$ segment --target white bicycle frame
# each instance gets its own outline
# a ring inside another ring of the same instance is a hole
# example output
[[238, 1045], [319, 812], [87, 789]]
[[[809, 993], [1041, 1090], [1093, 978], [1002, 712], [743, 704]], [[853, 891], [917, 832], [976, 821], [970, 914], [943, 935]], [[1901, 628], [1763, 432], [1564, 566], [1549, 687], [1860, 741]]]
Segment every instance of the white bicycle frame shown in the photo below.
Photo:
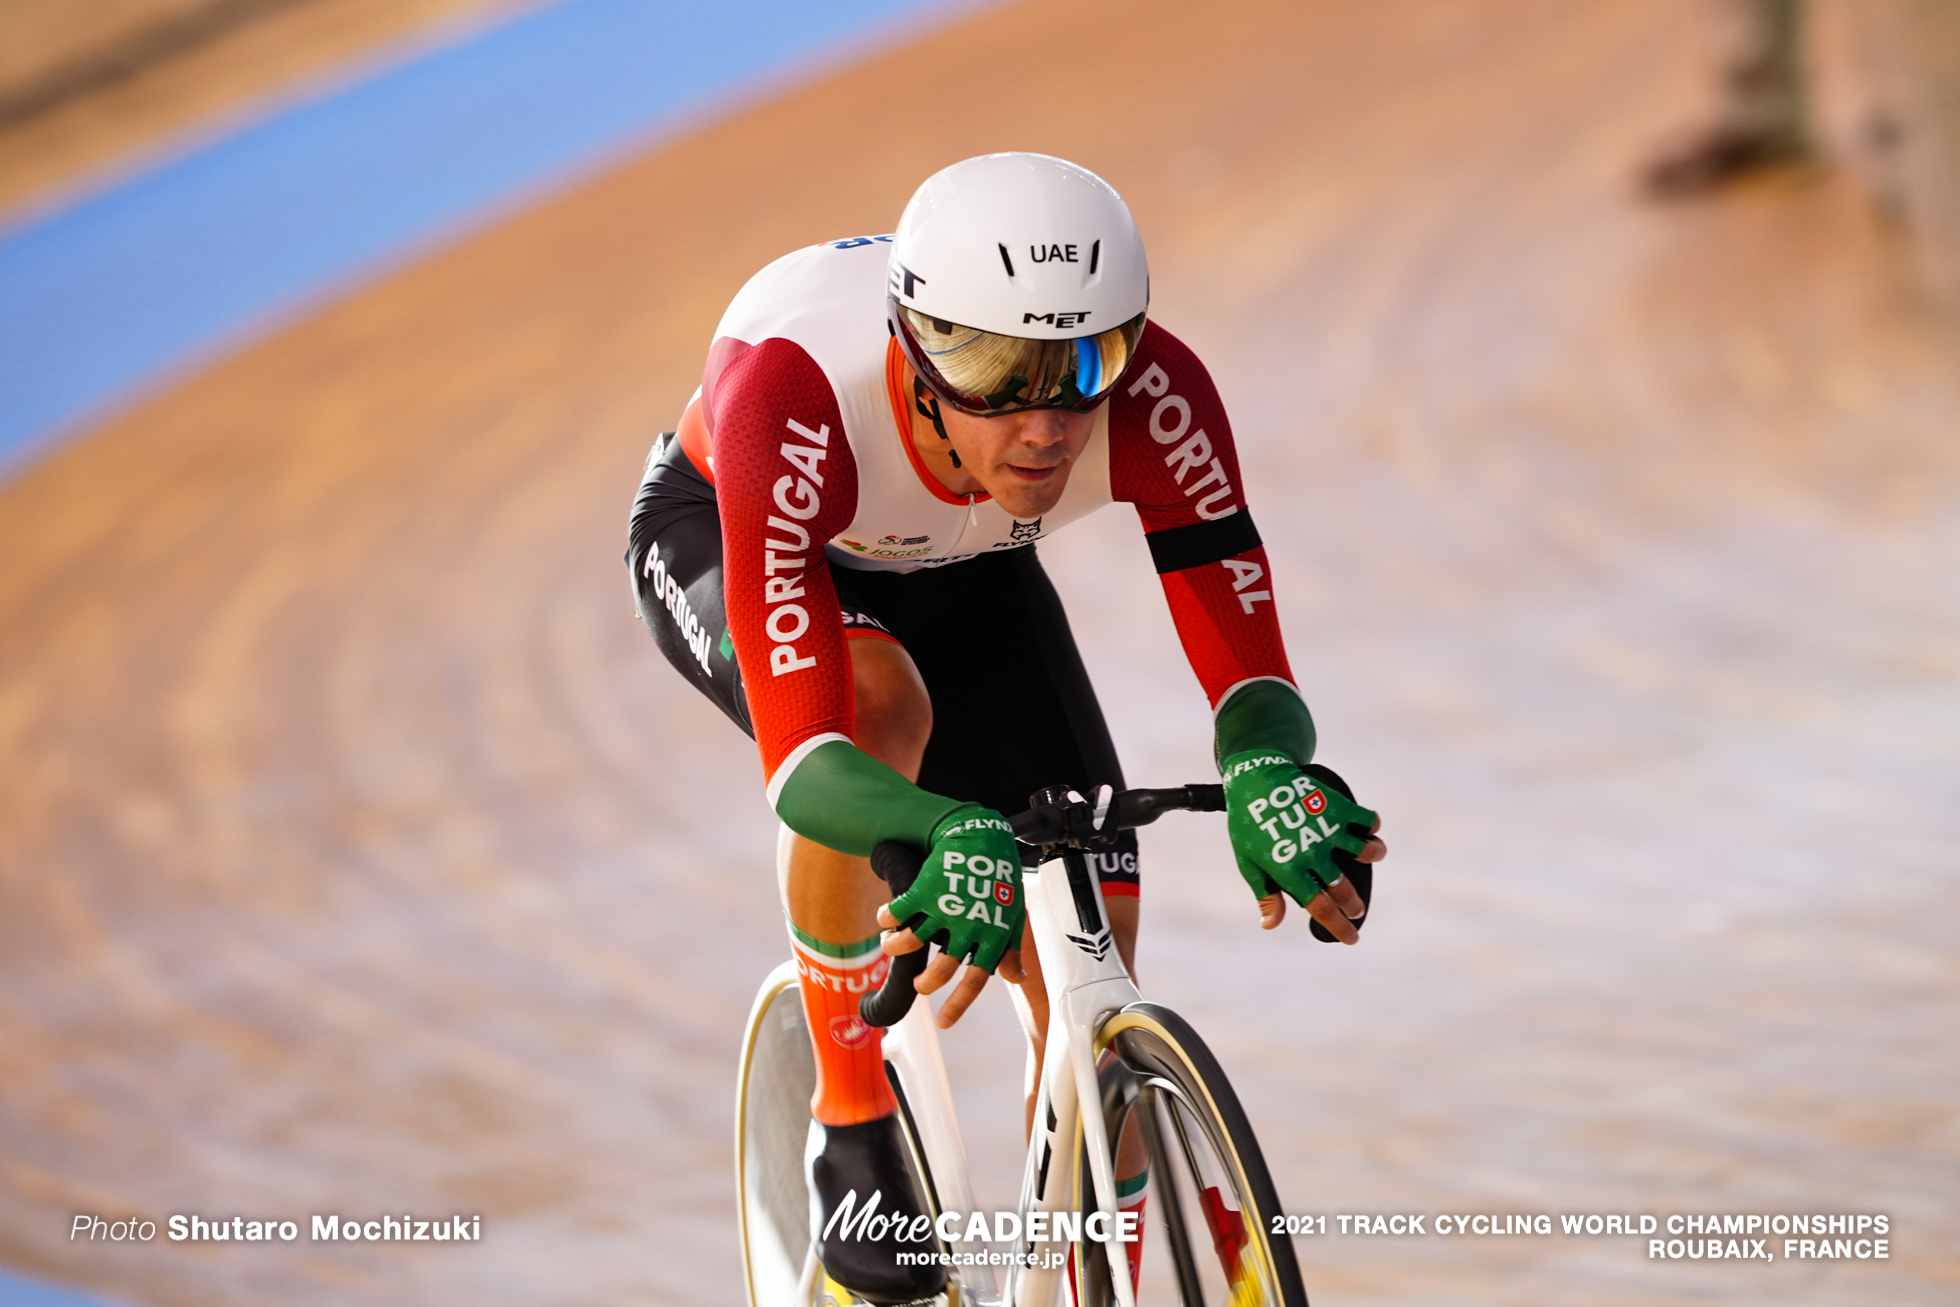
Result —
[[[1038, 870], [1022, 873], [1028, 924], [1039, 955], [1049, 1010], [1043, 1065], [1018, 1201], [1019, 1233], [1002, 1278], [986, 1238], [970, 1239], [956, 1219], [941, 1237], [952, 1256], [946, 1307], [1053, 1307], [1071, 1266], [1086, 1273], [1102, 1255], [1117, 1307], [1137, 1307], [1117, 1198], [1115, 1153], [1097, 1065], [1107, 1029], [1158, 1028], [1159, 1039], [1191, 1044], [1200, 1058], [1175, 1050], [1197, 1082], [1213, 1147], [1225, 1147], [1234, 1195], [1260, 1189], [1245, 1212], [1259, 1229], [1279, 1205], [1228, 1086], [1210, 1087], [1217, 1069], [1182, 1021], [1149, 1005], [1109, 1023], [1142, 999], [1116, 950], [1104, 898], [1079, 843], [1087, 804], [1073, 791], [1035, 830], [1063, 832]], [[808, 1191], [791, 1138], [808, 1134], [807, 1104], [815, 1080], [793, 962], [777, 967], [758, 996], [742, 1057], [736, 1141], [743, 1246], [751, 1307], [830, 1307], [808, 1222]], [[975, 1215], [972, 1181], [934, 1019], [928, 1004], [916, 1001], [884, 1037], [883, 1049], [899, 1087], [936, 1214]], [[1099, 792], [1092, 829], [1099, 830], [1116, 797], [1127, 805], [1123, 825], [1146, 824], [1163, 810], [1219, 810], [1223, 801], [1215, 786], [1190, 786], [1181, 791]], [[1283, 1258], [1257, 1238], [1257, 1271], [1281, 1301], [1303, 1302], [1290, 1247]], [[1154, 1178], [1163, 1195], [1181, 1290], [1190, 1290], [1191, 1255], [1174, 1199], [1182, 1184], [1165, 1169]], [[1153, 1126], [1164, 1093], [1183, 1099], [1182, 1072], [1172, 1069], [1174, 1085], [1146, 1072], [1144, 1127], [1153, 1156], [1168, 1168]], [[1204, 1202], [1211, 1191], [1175, 1104], [1171, 1120]], [[1241, 1266], [1225, 1265], [1231, 1301], [1241, 1301]], [[1025, 1026], [1033, 1027], [1025, 989], [1011, 987]], [[1030, 1217], [1043, 1217], [1043, 1238], [1030, 1237]], [[1214, 1243], [1224, 1237], [1206, 1207]], [[1248, 1149], [1249, 1172], [1238, 1159]]]
[[[1085, 1144], [1103, 1229], [1115, 1232], [1117, 1215], [1112, 1142], [1100, 1109], [1080, 1113], [1080, 1103], [1100, 1104], [1094, 1038], [1102, 1018], [1141, 997], [1117, 953], [1099, 890], [1078, 903], [1061, 856], [1023, 877], [1027, 909], [1047, 988], [1050, 1012], [1044, 1066], [1019, 1201], [1022, 1231], [1031, 1212], [1076, 1211], [1076, 1195], [1069, 1191], [1074, 1150]], [[967, 1213], [973, 1212], [972, 1184], [935, 1026], [927, 1003], [915, 1002], [905, 1019], [887, 1033], [883, 1047], [898, 1071], [942, 1208]], [[1066, 1276], [1062, 1265], [1067, 1243], [1050, 1239], [1033, 1244], [1023, 1236], [1018, 1251], [1036, 1255], [1008, 1268], [1004, 1293], [990, 1265], [971, 1263], [954, 1267], [965, 1294], [982, 1307], [1051, 1307]], [[1112, 1236], [1102, 1244], [1121, 1307], [1135, 1307], [1124, 1245]], [[959, 1254], [988, 1252], [986, 1245], [955, 1238], [949, 1251]], [[1093, 905], [1094, 922], [1084, 921]]]

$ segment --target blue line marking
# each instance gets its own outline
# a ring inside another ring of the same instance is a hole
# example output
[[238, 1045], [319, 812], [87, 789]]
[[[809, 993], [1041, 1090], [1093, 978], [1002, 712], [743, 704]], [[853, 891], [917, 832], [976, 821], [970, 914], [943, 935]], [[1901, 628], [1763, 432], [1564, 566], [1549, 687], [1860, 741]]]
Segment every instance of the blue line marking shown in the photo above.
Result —
[[288, 108], [0, 236], [0, 469], [268, 327], [611, 160], [698, 112], [905, 17], [943, 19], [967, 0], [695, 0], [564, 0]]
[[109, 1300], [84, 1295], [70, 1290], [57, 1288], [0, 1270], [0, 1307], [112, 1307]]

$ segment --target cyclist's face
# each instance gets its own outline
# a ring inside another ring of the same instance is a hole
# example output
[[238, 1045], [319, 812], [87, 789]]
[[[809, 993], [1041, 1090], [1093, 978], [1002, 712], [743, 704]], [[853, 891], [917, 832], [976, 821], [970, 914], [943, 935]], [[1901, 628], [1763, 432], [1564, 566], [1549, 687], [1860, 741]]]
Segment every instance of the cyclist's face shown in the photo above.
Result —
[[1024, 520], [1044, 515], [1059, 502], [1075, 462], [1088, 444], [1096, 413], [1053, 409], [1040, 409], [984, 418], [966, 414], [942, 404], [941, 412], [949, 440], [960, 459], [961, 467], [1012, 516]]

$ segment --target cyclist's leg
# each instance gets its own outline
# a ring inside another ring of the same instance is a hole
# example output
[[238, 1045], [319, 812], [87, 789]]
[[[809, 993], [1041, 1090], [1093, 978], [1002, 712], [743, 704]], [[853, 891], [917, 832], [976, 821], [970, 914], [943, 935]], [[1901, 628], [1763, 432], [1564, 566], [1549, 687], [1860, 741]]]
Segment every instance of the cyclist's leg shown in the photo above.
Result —
[[666, 432], [654, 446], [632, 512], [626, 561], [633, 582], [636, 610], [669, 663], [748, 734], [753, 735], [739, 669], [726, 628], [719, 512], [714, 490], [688, 460], [678, 439]]
[[[1077, 758], [1077, 785], [1124, 787], [1123, 775], [1109, 731], [1059, 597], [1032, 547], [1008, 556], [1028, 611], [1028, 630], [1065, 721]], [[1128, 831], [1114, 849], [1088, 854], [1100, 885], [1118, 954], [1135, 977], [1135, 943], [1140, 915], [1140, 874], [1136, 836]], [[1028, 1005], [1027, 1024], [1043, 1034], [1032, 1037], [1035, 1065], [1031, 1068], [1028, 1107], [1030, 1123], [1048, 1019], [1046, 984], [1030, 984], [1022, 989]], [[1024, 941], [1024, 957], [1037, 957], [1031, 932]]]
[[[850, 572], [855, 602], [872, 612], [910, 651], [933, 699], [933, 725], [918, 781], [933, 792], [976, 801], [1011, 814], [1024, 808], [1033, 789], [1061, 782], [1086, 790], [1100, 784], [1123, 786], [1122, 771], [1059, 598], [1031, 546], [915, 573]], [[1113, 850], [1094, 855], [1120, 955], [1133, 965], [1138, 882], [1135, 836], [1127, 832]], [[1046, 996], [1035, 959], [1029, 981], [1020, 986], [1022, 1016], [1038, 1064], [1046, 1025]], [[1023, 966], [1033, 959], [1031, 941], [1024, 941]]]
[[[1062, 772], [1083, 789], [1104, 784], [1123, 789], [1123, 774], [1107, 726], [1059, 596], [1032, 547], [1007, 555], [1027, 613], [1027, 630], [1065, 722], [1075, 756], [1074, 769]], [[1130, 831], [1114, 849], [1090, 854], [1119, 956], [1133, 977], [1140, 902], [1139, 860], [1135, 833]], [[1124, 1130], [1113, 1140], [1117, 1209], [1135, 1213], [1137, 1231], [1143, 1228], [1150, 1158], [1141, 1130]], [[1030, 1133], [1043, 1063], [1048, 1015], [1047, 991], [1037, 972], [1019, 990], [1025, 1001], [1024, 1025], [1030, 1032], [1030, 1053], [1024, 1121]], [[1059, 750], [1045, 758], [1037, 752], [1017, 783], [1026, 791], [1049, 781], [1032, 780], [1036, 769], [1051, 767], [1063, 757]], [[1139, 1281], [1143, 1243], [1140, 1239], [1125, 1246], [1133, 1290]], [[1030, 931], [1024, 931], [1022, 959], [1039, 960]]]
[[[880, 1032], [855, 1025], [855, 996], [883, 961], [874, 912], [890, 895], [863, 858], [849, 857], [787, 832], [779, 844], [779, 887], [805, 978], [805, 1002], [818, 1062], [817, 1120], [841, 1126], [887, 1115], [896, 1107], [883, 1073]], [[665, 435], [655, 447], [633, 509], [627, 558], [640, 615], [669, 662], [748, 733], [753, 734], [738, 666], [726, 638], [719, 513], [714, 491], [690, 461], [680, 441]], [[931, 707], [922, 682], [905, 649], [846, 599], [844, 619], [851, 652], [856, 703], [854, 731], [859, 746], [914, 780], [931, 726]], [[841, 1022], [842, 1038], [831, 1039], [831, 1022]], [[838, 577], [840, 591], [848, 594], [849, 578]]]
[[[823, 1125], [844, 1126], [887, 1116], [897, 1108], [883, 1070], [882, 1031], [858, 1021], [855, 1006], [867, 987], [881, 982], [886, 967], [875, 910], [890, 898], [889, 888], [871, 872], [868, 860], [838, 852], [784, 829], [778, 844], [778, 867], [783, 903], [804, 978], [805, 1007], [817, 1053], [818, 1083], [812, 1116]], [[931, 722], [930, 704], [912, 661], [900, 645], [884, 637], [849, 639], [856, 698], [855, 738], [859, 747], [914, 780]]]
[[[856, 1011], [861, 995], [881, 982], [890, 964], [881, 950], [875, 909], [889, 898], [889, 889], [871, 873], [868, 860], [836, 852], [785, 830], [778, 851], [783, 894], [817, 1066], [808, 1161], [818, 1256], [831, 1278], [874, 1302], [908, 1302], [933, 1297], [945, 1288], [947, 1272], [940, 1266], [900, 1266], [898, 1237], [849, 1233], [851, 1213], [865, 1214], [867, 1199], [888, 1216], [919, 1215], [930, 1211], [907, 1163], [907, 1150], [882, 1055], [883, 1030], [864, 1024]], [[930, 703], [905, 649], [885, 638], [849, 639], [857, 707], [853, 732], [859, 746], [914, 779], [931, 721]]]
[[[848, 857], [786, 833], [779, 843], [779, 875], [817, 1071], [811, 1140], [806, 1154], [817, 1217], [817, 1252], [834, 1279], [875, 1302], [909, 1302], [935, 1295], [945, 1287], [944, 1267], [898, 1267], [891, 1239], [831, 1239], [828, 1218], [853, 1191], [860, 1206], [876, 1193], [884, 1215], [927, 1211], [912, 1175], [882, 1057], [882, 1031], [866, 1026], [856, 1015], [857, 996], [880, 981], [887, 964], [880, 949], [874, 911], [890, 895], [864, 859]], [[627, 561], [641, 615], [667, 660], [746, 731], [753, 734], [732, 647], [725, 638], [719, 515], [713, 490], [688, 461], [678, 442], [665, 437], [655, 448], [633, 512]], [[905, 650], [888, 638], [850, 639], [857, 705], [854, 731], [861, 746], [907, 775], [915, 776], [931, 721], [930, 702]], [[847, 631], [860, 625], [846, 612]]]
[[[847, 641], [854, 675], [855, 706], [854, 743], [914, 782], [932, 721], [930, 700], [908, 653], [892, 640], [853, 637]], [[890, 897], [888, 888], [870, 872], [868, 860], [839, 853], [786, 830], [778, 864], [786, 910], [797, 927], [830, 938], [852, 932], [877, 934], [876, 909]]]
[[[1086, 791], [1099, 784], [1123, 787], [1121, 768], [1059, 599], [1030, 547], [909, 573], [833, 570], [844, 607], [904, 643], [932, 699], [931, 733], [919, 765], [918, 783], [936, 793], [972, 800], [1011, 814], [1023, 809], [1034, 789], [1062, 782]], [[1133, 966], [1138, 882], [1135, 836], [1128, 832], [1114, 849], [1094, 855], [1116, 941], [1125, 964]], [[1047, 995], [1037, 970], [1017, 990], [1017, 1005], [1030, 1038], [1029, 1118], [1045, 1049]], [[1139, 1134], [1128, 1131], [1117, 1145], [1118, 1204], [1140, 1212], [1149, 1157]], [[1024, 962], [1033, 957], [1031, 941], [1025, 941]]]

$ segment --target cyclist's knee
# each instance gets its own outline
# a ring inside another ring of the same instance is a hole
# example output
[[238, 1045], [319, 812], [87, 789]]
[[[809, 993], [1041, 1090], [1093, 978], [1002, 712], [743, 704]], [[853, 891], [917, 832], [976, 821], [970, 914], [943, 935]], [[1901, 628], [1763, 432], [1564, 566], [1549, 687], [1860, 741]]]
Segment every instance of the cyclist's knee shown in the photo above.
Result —
[[909, 654], [893, 641], [875, 638], [849, 640], [853, 671], [856, 712], [854, 735], [858, 747], [915, 781], [932, 727], [932, 709], [929, 694]]
[[890, 895], [889, 888], [872, 874], [867, 861], [824, 847], [783, 827], [779, 832], [778, 853], [779, 884], [785, 909], [794, 928], [834, 943], [854, 943], [877, 934], [876, 910]]

